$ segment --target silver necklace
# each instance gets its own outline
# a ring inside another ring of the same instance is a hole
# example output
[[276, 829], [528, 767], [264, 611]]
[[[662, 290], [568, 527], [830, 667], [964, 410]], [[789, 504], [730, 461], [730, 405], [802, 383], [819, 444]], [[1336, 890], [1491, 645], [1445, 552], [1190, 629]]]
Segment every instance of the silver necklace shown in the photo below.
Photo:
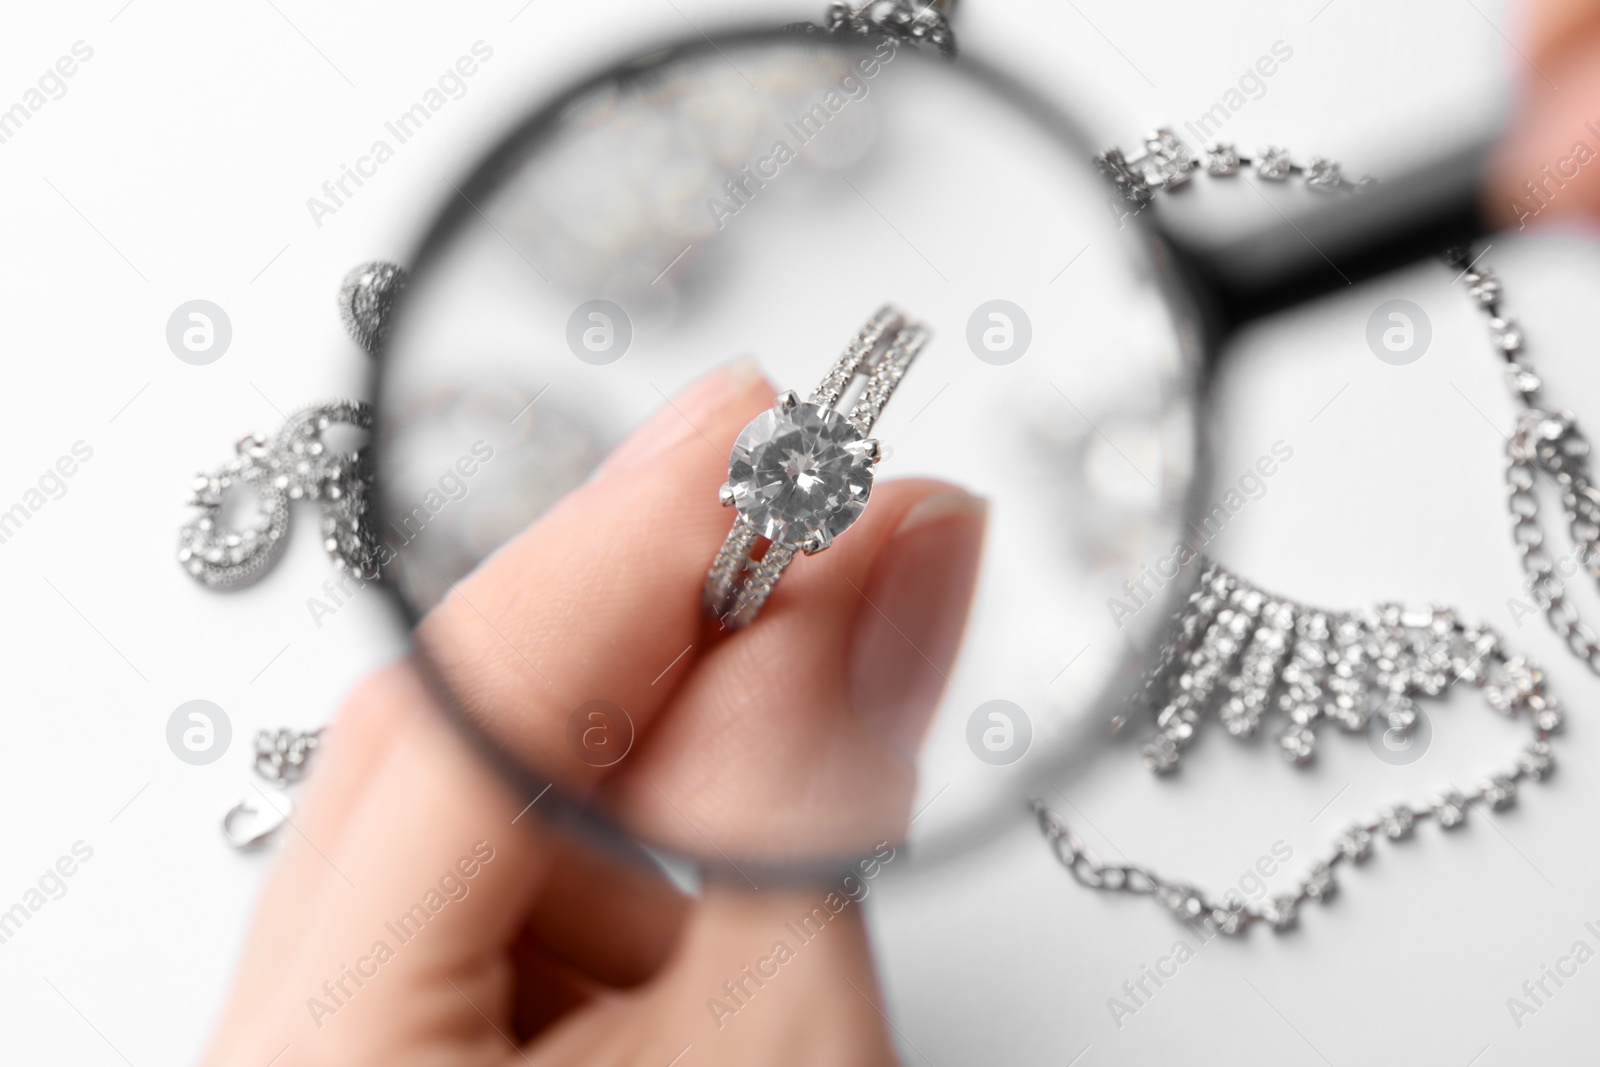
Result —
[[1143, 207], [1152, 202], [1157, 191], [1178, 189], [1188, 184], [1197, 170], [1218, 178], [1234, 177], [1243, 169], [1253, 169], [1259, 179], [1283, 183], [1298, 177], [1308, 189], [1320, 193], [1354, 192], [1377, 181], [1368, 175], [1354, 182], [1344, 177], [1340, 163], [1312, 155], [1305, 164], [1297, 163], [1288, 149], [1278, 146], [1263, 147], [1254, 157], [1244, 154], [1234, 143], [1218, 141], [1207, 143], [1200, 158], [1169, 128], [1160, 128], [1144, 136], [1142, 152], [1130, 158], [1118, 147], [1107, 148], [1095, 157], [1095, 165], [1127, 202]]
[[[1584, 571], [1600, 582], [1600, 491], [1593, 485], [1588, 466], [1589, 445], [1570, 411], [1541, 408], [1542, 381], [1526, 360], [1524, 331], [1502, 312], [1502, 286], [1492, 271], [1478, 267], [1468, 248], [1447, 251], [1445, 260], [1460, 271], [1471, 300], [1486, 317], [1493, 349], [1505, 359], [1507, 383], [1521, 407], [1507, 445], [1506, 475], [1514, 541], [1527, 579], [1523, 587], [1544, 612], [1554, 631], [1565, 641], [1571, 653], [1600, 675], [1600, 636], [1580, 618], [1577, 609], [1566, 596], [1564, 580]], [[1534, 487], [1541, 475], [1558, 492], [1575, 549], [1569, 556], [1557, 560], [1548, 547]]]
[[[1468, 790], [1447, 786], [1422, 803], [1393, 803], [1347, 828], [1288, 892], [1251, 904], [1234, 891], [1217, 898], [1137, 864], [1109, 864], [1098, 858], [1058, 814], [1039, 800], [1031, 802], [1042, 832], [1075, 880], [1091, 888], [1153, 896], [1182, 921], [1200, 921], [1234, 936], [1263, 921], [1279, 932], [1293, 928], [1305, 903], [1326, 901], [1337, 889], [1337, 867], [1366, 861], [1378, 834], [1395, 843], [1408, 839], [1419, 822], [1433, 821], [1444, 831], [1461, 826], [1475, 803], [1500, 811], [1515, 803], [1520, 782], [1544, 780], [1555, 768], [1549, 740], [1563, 725], [1563, 713], [1534, 661], [1507, 653], [1501, 636], [1488, 626], [1467, 626], [1445, 607], [1413, 612], [1389, 603], [1365, 612], [1319, 610], [1265, 593], [1215, 563], [1206, 563], [1199, 586], [1175, 617], [1133, 704], [1154, 711], [1157, 732], [1141, 749], [1145, 764], [1157, 774], [1173, 773], [1203, 724], [1213, 715], [1235, 739], [1255, 737], [1265, 716], [1276, 711], [1287, 720], [1276, 739], [1283, 756], [1302, 766], [1315, 758], [1318, 726], [1330, 721], [1346, 732], [1364, 732], [1372, 723], [1406, 739], [1420, 719], [1416, 699], [1441, 696], [1458, 681], [1471, 681], [1494, 710], [1510, 717], [1526, 716], [1535, 737], [1508, 768], [1489, 774]], [[1522, 332], [1500, 313], [1500, 283], [1462, 248], [1445, 254], [1467, 281], [1469, 295], [1488, 317], [1493, 346], [1506, 357], [1511, 388], [1525, 406], [1508, 446], [1508, 481], [1515, 537], [1532, 593], [1575, 655], [1600, 674], [1600, 641], [1564, 597], [1558, 564], [1545, 547], [1533, 486], [1539, 473], [1552, 480], [1562, 497], [1583, 567], [1600, 580], [1600, 495], [1588, 479], [1586, 443], [1569, 412], [1550, 414], [1534, 406], [1541, 382], [1522, 358]], [[1131, 158], [1115, 147], [1097, 155], [1096, 164], [1121, 196], [1137, 210], [1152, 202], [1157, 191], [1181, 188], [1200, 169], [1217, 178], [1230, 178], [1247, 167], [1268, 182], [1299, 180], [1316, 193], [1357, 193], [1374, 179], [1347, 180], [1336, 162], [1314, 156], [1302, 165], [1284, 148], [1270, 147], [1249, 158], [1230, 143], [1212, 142], [1199, 159], [1168, 128], [1146, 135], [1143, 152]]]
[[225, 841], [233, 848], [243, 850], [262, 845], [290, 820], [294, 804], [283, 788], [299, 781], [305, 774], [308, 762], [319, 746], [325, 727], [308, 731], [288, 729], [261, 731], [256, 734], [253, 765], [257, 774], [270, 784], [265, 788], [252, 784], [255, 795], [245, 795], [222, 816], [221, 827]]

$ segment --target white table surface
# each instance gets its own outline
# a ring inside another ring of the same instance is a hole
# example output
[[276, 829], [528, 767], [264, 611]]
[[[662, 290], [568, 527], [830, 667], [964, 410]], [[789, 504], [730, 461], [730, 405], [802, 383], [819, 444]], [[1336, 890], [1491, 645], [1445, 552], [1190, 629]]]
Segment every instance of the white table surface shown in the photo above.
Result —
[[[166, 750], [164, 724], [178, 703], [201, 696], [227, 708], [240, 746], [260, 727], [324, 722], [354, 679], [401, 648], [401, 637], [369, 596], [316, 627], [305, 606], [329, 572], [307, 523], [268, 582], [222, 599], [185, 580], [170, 558], [187, 478], [245, 429], [275, 426], [278, 408], [359, 389], [363, 359], [343, 337], [330, 295], [350, 264], [405, 255], [446, 186], [527, 101], [628, 46], [724, 21], [742, 8], [729, 0], [618, 0], [561, 7], [510, 0], [454, 5], [344, 5], [107, 1], [11, 11], [0, 44], [0, 107], [81, 40], [94, 54], [0, 151], [7, 224], [0, 264], [8, 354], [0, 504], [8, 506], [80, 440], [94, 455], [0, 552], [0, 594], [8, 608], [0, 907], [9, 906], [79, 840], [94, 854], [0, 951], [0, 1061], [33, 1064], [180, 1064], [198, 1055], [225, 990], [268, 859], [231, 854], [217, 840], [215, 818], [246, 783], [241, 759], [189, 768]], [[932, 872], [896, 865], [870, 897], [873, 934], [908, 1064], [1362, 1063], [1506, 1064], [1589, 1060], [1600, 964], [1585, 965], [1537, 1013], [1514, 1024], [1505, 1001], [1600, 922], [1600, 868], [1587, 823], [1599, 795], [1589, 702], [1600, 689], [1536, 618], [1517, 626], [1505, 603], [1519, 587], [1498, 475], [1511, 408], [1476, 318], [1442, 266], [1425, 265], [1258, 328], [1233, 351], [1218, 392], [1218, 470], [1241, 471], [1278, 438], [1292, 443], [1295, 457], [1213, 548], [1220, 558], [1271, 589], [1330, 606], [1445, 601], [1498, 626], [1542, 661], [1574, 716], [1559, 775], [1515, 810], [1444, 841], [1431, 831], [1344, 879], [1343, 894], [1291, 936], [1208, 944], [1119, 1026], [1107, 1004], [1183, 933], [1147, 902], [1094, 895], [1068, 880], [1025, 819], [959, 864]], [[1294, 55], [1229, 122], [1239, 142], [1280, 141], [1340, 158], [1358, 173], [1495, 122], [1520, 67], [1501, 35], [1515, 29], [1502, 4], [1357, 0], [1183, 4], [964, 0], [963, 44], [995, 54], [1084, 114], [1107, 142], [1203, 113], [1277, 40]], [[1306, 858], [1347, 818], [1500, 760], [1521, 738], [1465, 696], [1437, 715], [1435, 747], [1419, 765], [1393, 769], [1335, 738], [1313, 772], [1214, 738], [1177, 782], [1154, 782], [1137, 765], [1107, 766], [1069, 794], [1093, 843], [1211, 886], [1227, 885], [1279, 840]], [[1590, 362], [1600, 258], [1591, 239], [1498, 240], [1492, 253], [1557, 399], [1600, 426], [1600, 375]], [[451, 62], [481, 38], [495, 54], [456, 100], [344, 207], [315, 225], [304, 203]], [[1435, 329], [1431, 353], [1409, 368], [1380, 364], [1361, 340], [1372, 308], [1399, 295], [1424, 307]], [[198, 296], [224, 306], [235, 330], [228, 356], [205, 368], [177, 362], [163, 337], [171, 309]], [[821, 13], [818, 3], [783, 3], [782, 21]]]

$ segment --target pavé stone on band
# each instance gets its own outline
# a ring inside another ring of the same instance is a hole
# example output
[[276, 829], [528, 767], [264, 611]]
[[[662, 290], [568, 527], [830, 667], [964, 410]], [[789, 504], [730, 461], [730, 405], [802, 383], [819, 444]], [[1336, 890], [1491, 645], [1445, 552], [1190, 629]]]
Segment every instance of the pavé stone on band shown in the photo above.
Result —
[[[705, 609], [733, 631], [753, 623], [784, 570], [798, 552], [809, 554], [824, 550], [863, 512], [882, 451], [869, 432], [907, 369], [929, 340], [929, 332], [886, 304], [866, 323], [810, 397], [802, 402], [793, 390], [779, 395], [773, 407], [752, 420], [738, 436], [730, 456], [728, 481], [718, 490], [721, 503], [739, 514], [710, 570], [703, 593]], [[851, 388], [859, 377], [866, 380], [858, 391]]]

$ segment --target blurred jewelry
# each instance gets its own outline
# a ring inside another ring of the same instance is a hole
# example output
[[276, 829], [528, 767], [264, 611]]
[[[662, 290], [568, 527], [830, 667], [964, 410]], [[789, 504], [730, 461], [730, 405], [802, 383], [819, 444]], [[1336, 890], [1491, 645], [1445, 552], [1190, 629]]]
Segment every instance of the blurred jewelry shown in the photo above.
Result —
[[[236, 457], [209, 474], [201, 472], [191, 485], [188, 503], [201, 511], [180, 529], [177, 560], [194, 579], [213, 589], [236, 589], [257, 580], [277, 558], [286, 542], [291, 500], [321, 501], [327, 505], [323, 521], [324, 544], [337, 565], [365, 578], [376, 577], [375, 536], [369, 524], [367, 492], [371, 469], [364, 448], [350, 454], [328, 450], [321, 435], [334, 424], [346, 424], [365, 431], [371, 428], [371, 411], [364, 403], [339, 400], [297, 411], [271, 439], [254, 433], [236, 443]], [[230, 492], [242, 487], [253, 491], [257, 501], [257, 518], [243, 529], [230, 526], [222, 513]]]
[[394, 309], [405, 288], [407, 277], [405, 270], [396, 264], [379, 261], [373, 261], [356, 266], [348, 273], [341, 284], [338, 301], [341, 319], [350, 335], [370, 355], [376, 356], [386, 340]]
[[[1507, 447], [1508, 501], [1513, 520], [1513, 536], [1527, 579], [1523, 590], [1542, 608], [1555, 632], [1566, 642], [1570, 651], [1595, 673], [1600, 674], [1600, 636], [1579, 617], [1576, 607], [1566, 597], [1563, 579], [1584, 571], [1600, 582], [1600, 491], [1593, 485], [1588, 466], [1589, 445], [1570, 411], [1547, 411], [1540, 404], [1541, 379], [1529, 366], [1524, 350], [1524, 334], [1516, 322], [1502, 315], [1502, 286], [1493, 272], [1477, 265], [1483, 254], [1473, 259], [1468, 248], [1448, 250], [1445, 260], [1461, 272], [1470, 300], [1486, 315], [1492, 347], [1506, 362], [1507, 381], [1521, 409]], [[1575, 548], [1570, 558], [1556, 560], [1547, 546], [1534, 485], [1541, 474], [1559, 494]]]
[[289, 820], [293, 810], [292, 799], [281, 789], [300, 780], [304, 775], [308, 761], [319, 746], [324, 727], [309, 731], [281, 730], [257, 732], [253, 767], [257, 774], [271, 784], [269, 788], [253, 785], [254, 796], [247, 795], [230, 808], [221, 821], [223, 837], [232, 848], [243, 850], [259, 845], [269, 838]]
[[1265, 593], [1215, 563], [1206, 563], [1199, 585], [1178, 614], [1135, 702], [1154, 711], [1158, 734], [1143, 747], [1145, 764], [1158, 773], [1170, 773], [1211, 715], [1236, 739], [1254, 737], [1264, 715], [1277, 711], [1287, 720], [1276, 740], [1285, 757], [1302, 766], [1314, 758], [1317, 726], [1328, 719], [1347, 732], [1380, 731], [1383, 743], [1403, 748], [1423, 719], [1415, 700], [1444, 695], [1456, 681], [1471, 681], [1493, 709], [1511, 718], [1526, 716], [1534, 736], [1509, 769], [1493, 773], [1467, 791], [1448, 785], [1424, 803], [1394, 803], [1346, 829], [1292, 892], [1249, 904], [1234, 891], [1217, 900], [1186, 884], [1168, 880], [1137, 864], [1105, 864], [1058, 815], [1036, 799], [1033, 804], [1041, 830], [1073, 877], [1086, 886], [1153, 896], [1183, 921], [1208, 921], [1225, 934], [1239, 934], [1258, 921], [1281, 931], [1293, 928], [1306, 901], [1325, 901], [1336, 889], [1335, 872], [1340, 863], [1363, 863], [1379, 833], [1395, 843], [1407, 839], [1417, 823], [1433, 820], [1445, 831], [1462, 825], [1472, 804], [1482, 803], [1499, 812], [1515, 803], [1519, 782], [1544, 780], [1555, 769], [1549, 738], [1562, 728], [1563, 714], [1536, 663], [1506, 653], [1500, 636], [1489, 627], [1464, 625], [1447, 607], [1410, 611], [1390, 603], [1362, 613], [1316, 609]]
[[[372, 478], [371, 462], [364, 447], [348, 454], [329, 450], [321, 435], [338, 423], [368, 432], [372, 424], [372, 410], [362, 402], [341, 400], [307, 407], [290, 416], [272, 439], [253, 433], [237, 441], [235, 458], [213, 471], [195, 476], [186, 502], [201, 512], [180, 529], [178, 559], [185, 571], [206, 587], [225, 590], [242, 587], [260, 578], [281, 553], [288, 530], [291, 500], [323, 502], [322, 532], [324, 544], [336, 566], [368, 581], [378, 576], [379, 543], [369, 515]], [[374, 260], [352, 269], [341, 284], [338, 301], [341, 318], [352, 338], [370, 354], [376, 355], [386, 337], [389, 321], [407, 280], [403, 267]], [[231, 526], [223, 514], [228, 497], [238, 490], [247, 490], [256, 497], [256, 519], [243, 529]]]
[[[1595, 674], [1600, 674], [1600, 634], [1581, 619], [1575, 605], [1566, 596], [1564, 579], [1585, 571], [1600, 584], [1600, 489], [1593, 483], [1588, 466], [1589, 446], [1570, 410], [1547, 411], [1541, 403], [1542, 380], [1526, 361], [1522, 328], [1502, 313], [1502, 286], [1493, 272], [1478, 265], [1484, 253], [1473, 256], [1470, 248], [1452, 248], [1443, 257], [1466, 285], [1469, 298], [1486, 316], [1492, 348], [1506, 361], [1507, 382], [1522, 408], [1507, 446], [1508, 501], [1513, 520], [1513, 538], [1527, 578], [1523, 589], [1544, 613], [1569, 650]], [[1131, 159], [1114, 146], [1095, 157], [1099, 168], [1125, 200], [1141, 208], [1152, 201], [1157, 190], [1182, 188], [1197, 169], [1218, 177], [1228, 177], [1251, 165], [1262, 179], [1281, 182], [1300, 175], [1307, 187], [1320, 192], [1358, 191], [1375, 180], [1367, 176], [1355, 183], [1343, 178], [1339, 164], [1314, 156], [1303, 166], [1293, 161], [1287, 149], [1266, 147], [1253, 159], [1241, 155], [1230, 142], [1208, 143], [1201, 159], [1167, 127], [1145, 135], [1143, 152]], [[1557, 560], [1548, 548], [1534, 487], [1541, 474], [1559, 495], [1575, 548], [1570, 556]]]
[[[793, 390], [778, 395], [774, 407], [752, 419], [736, 439], [729, 462], [729, 476], [718, 492], [722, 505], [738, 509], [738, 516], [710, 570], [703, 593], [705, 608], [732, 631], [748, 625], [756, 618], [786, 566], [799, 550], [809, 555], [823, 550], [861, 514], [871, 491], [874, 467], [883, 457], [879, 442], [867, 436], [898, 383], [931, 336], [886, 304], [868, 321], [815, 391], [803, 403]], [[850, 387], [859, 376], [866, 382], [857, 395]], [[848, 414], [836, 408], [844, 401], [849, 403]]]
[[[1535, 662], [1506, 654], [1501, 637], [1488, 626], [1466, 626], [1446, 607], [1412, 612], [1391, 603], [1362, 613], [1314, 609], [1263, 592], [1212, 562], [1170, 628], [1133, 704], [1151, 708], [1158, 732], [1141, 749], [1146, 766], [1158, 774], [1173, 773], [1203, 724], [1213, 715], [1235, 739], [1254, 738], [1265, 715], [1276, 711], [1287, 720], [1275, 739], [1284, 757], [1301, 766], [1315, 758], [1318, 725], [1330, 720], [1346, 732], [1382, 733], [1382, 744], [1409, 742], [1424, 717], [1415, 700], [1443, 695], [1458, 680], [1472, 681], [1493, 709], [1513, 718], [1525, 714], [1535, 735], [1510, 768], [1490, 775], [1466, 792], [1449, 785], [1423, 804], [1392, 804], [1346, 829], [1292, 891], [1250, 904], [1235, 889], [1217, 899], [1135, 864], [1108, 864], [1095, 855], [1058, 814], [1036, 799], [1032, 804], [1041, 830], [1074, 878], [1088, 887], [1153, 896], [1183, 921], [1198, 921], [1233, 936], [1262, 921], [1281, 932], [1295, 927], [1302, 905], [1334, 895], [1338, 865], [1367, 860], [1377, 833], [1397, 843], [1410, 837], [1416, 824], [1432, 819], [1445, 831], [1461, 826], [1475, 802], [1497, 811], [1514, 805], [1521, 781], [1542, 781], [1555, 769], [1549, 738], [1562, 728], [1563, 713]], [[1584, 568], [1600, 579], [1600, 496], [1588, 478], [1586, 443], [1567, 412], [1551, 415], [1533, 406], [1541, 382], [1521, 359], [1522, 332], [1500, 314], [1498, 281], [1462, 248], [1445, 254], [1488, 319], [1494, 345], [1507, 359], [1510, 384], [1525, 408], [1508, 446], [1508, 479], [1516, 539], [1533, 594], [1571, 650], [1600, 674], [1600, 642], [1567, 601], [1544, 541], [1532, 488], [1537, 474], [1544, 473], [1559, 488]], [[1212, 142], [1200, 160], [1167, 128], [1146, 135], [1143, 153], [1131, 158], [1115, 147], [1100, 153], [1095, 162], [1124, 200], [1143, 208], [1158, 190], [1182, 188], [1198, 168], [1220, 179], [1251, 165], [1262, 180], [1286, 181], [1299, 175], [1310, 189], [1325, 193], [1356, 192], [1374, 180], [1346, 181], [1337, 163], [1317, 157], [1298, 165], [1284, 148], [1265, 148], [1252, 160], [1229, 143]]]
[[1524, 659], [1505, 657], [1499, 635], [1487, 627], [1467, 627], [1443, 606], [1414, 612], [1385, 603], [1365, 613], [1314, 609], [1263, 592], [1219, 565], [1205, 560], [1200, 585], [1177, 615], [1136, 700], [1154, 710], [1158, 734], [1142, 748], [1145, 764], [1156, 773], [1173, 773], [1207, 717], [1214, 714], [1228, 734], [1243, 741], [1256, 736], [1264, 716], [1276, 711], [1287, 720], [1276, 741], [1286, 760], [1303, 765], [1315, 759], [1318, 726], [1329, 721], [1348, 733], [1376, 730], [1406, 738], [1420, 717], [1416, 698], [1443, 696], [1454, 682], [1467, 679], [1484, 689], [1491, 706], [1508, 716], [1527, 711], [1539, 742], [1560, 728], [1563, 716], [1556, 701], [1544, 694], [1541, 673]]
[[819, 31], [864, 36], [876, 33], [915, 44], [924, 43], [932, 44], [945, 56], [954, 57], [958, 50], [947, 17], [952, 0], [836, 0], [829, 4], [824, 24], [820, 27], [807, 23], [793, 24], [792, 29], [811, 32]]
[[1233, 177], [1243, 169], [1253, 169], [1259, 179], [1281, 183], [1299, 177], [1307, 188], [1320, 193], [1353, 193], [1377, 181], [1368, 175], [1354, 181], [1345, 178], [1339, 163], [1314, 155], [1303, 164], [1295, 162], [1288, 148], [1266, 145], [1253, 157], [1242, 153], [1234, 143], [1218, 141], [1208, 143], [1199, 157], [1168, 128], [1161, 128], [1145, 135], [1142, 152], [1130, 158], [1118, 147], [1107, 148], [1095, 157], [1097, 167], [1126, 201], [1141, 206], [1150, 203], [1158, 190], [1174, 190], [1188, 184], [1197, 169], [1217, 178]]

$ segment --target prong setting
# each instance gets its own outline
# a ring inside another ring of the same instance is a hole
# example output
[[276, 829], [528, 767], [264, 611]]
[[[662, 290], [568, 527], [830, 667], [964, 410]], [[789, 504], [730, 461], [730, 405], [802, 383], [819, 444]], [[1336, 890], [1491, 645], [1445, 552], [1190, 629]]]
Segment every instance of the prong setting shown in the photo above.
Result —
[[718, 499], [720, 504], [724, 507], [731, 507], [735, 506], [734, 490], [730, 483], [725, 482], [719, 487], [718, 494]]
[[833, 535], [824, 529], [803, 540], [800, 547], [803, 553], [807, 555], [813, 555], [824, 550], [830, 546], [833, 540]]
[[780, 411], [786, 413], [793, 411], [800, 402], [800, 398], [795, 390], [787, 390], [777, 395], [774, 406]]

